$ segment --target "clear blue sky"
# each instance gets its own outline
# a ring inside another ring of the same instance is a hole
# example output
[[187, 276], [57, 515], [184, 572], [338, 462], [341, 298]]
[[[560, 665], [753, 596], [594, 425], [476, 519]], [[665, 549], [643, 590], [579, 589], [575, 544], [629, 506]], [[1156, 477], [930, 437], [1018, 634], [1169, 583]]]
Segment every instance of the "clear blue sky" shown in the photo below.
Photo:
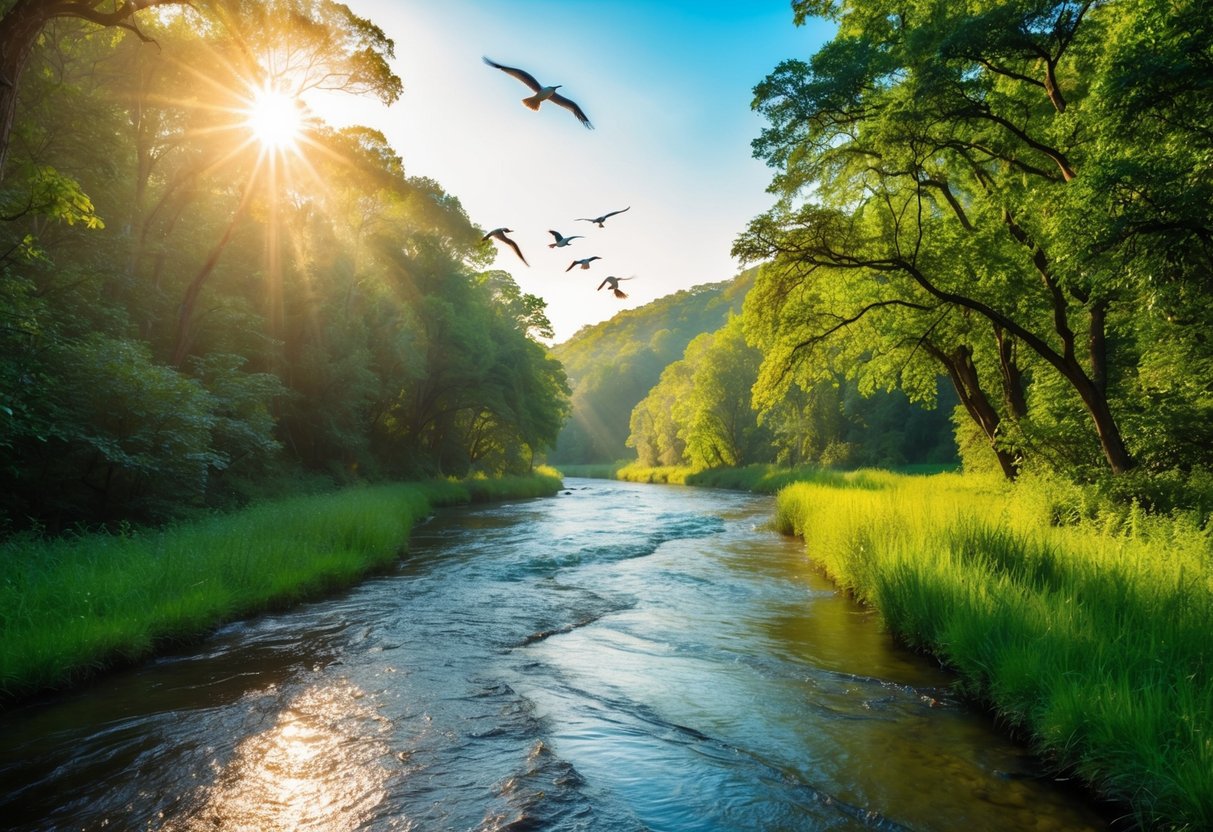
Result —
[[[830, 33], [825, 23], [795, 28], [788, 0], [747, 0], [743, 2], [639, 2], [635, 0], [347, 0], [352, 11], [377, 23], [396, 43], [395, 69], [404, 82], [404, 97], [389, 109], [368, 100], [337, 111], [326, 106], [322, 115], [335, 123], [353, 121], [381, 129], [402, 157], [408, 174], [431, 177], [461, 201], [472, 220], [486, 230], [507, 225], [532, 265], [529, 269], [501, 246], [495, 266], [510, 271], [524, 291], [546, 298], [558, 341], [619, 311], [697, 284], [728, 279], [739, 271], [728, 250], [749, 219], [771, 205], [769, 168], [751, 157], [750, 144], [763, 125], [750, 108], [753, 88], [784, 58], [810, 56]], [[542, 83], [563, 83], [561, 92], [581, 105], [597, 129], [585, 130], [569, 112], [549, 104], [532, 113], [519, 100], [530, 93], [521, 83], [481, 62], [482, 56], [529, 71]], [[623, 301], [595, 288], [607, 274], [636, 277], [623, 285], [631, 296]], [[550, 249], [548, 229], [585, 236], [565, 249]], [[604, 230], [577, 220], [630, 206], [630, 212], [610, 219]], [[589, 271], [564, 272], [573, 258], [601, 255]]]

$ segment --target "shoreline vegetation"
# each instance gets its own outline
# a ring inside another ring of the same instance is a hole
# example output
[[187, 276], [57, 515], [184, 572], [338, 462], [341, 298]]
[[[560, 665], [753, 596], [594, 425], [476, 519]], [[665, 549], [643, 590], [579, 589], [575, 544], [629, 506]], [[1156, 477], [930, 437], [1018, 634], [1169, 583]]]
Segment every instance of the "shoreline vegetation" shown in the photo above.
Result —
[[563, 486], [557, 472], [542, 467], [530, 475], [361, 486], [330, 493], [292, 497], [253, 505], [240, 511], [162, 528], [50, 538], [21, 533], [0, 544], [6, 574], [0, 582], [0, 708], [86, 680], [106, 670], [144, 660], [160, 649], [200, 638], [221, 624], [313, 599], [388, 567], [405, 551], [412, 528], [438, 507], [553, 495]]
[[1054, 774], [1078, 775], [1100, 796], [1129, 806], [1139, 827], [1176, 830], [1213, 829], [1213, 573], [1213, 526], [1203, 499], [1200, 508], [1150, 514], [1136, 501], [1121, 503], [1086, 487], [1027, 476], [1014, 486], [992, 476], [952, 473], [916, 476], [880, 471], [779, 470], [765, 466], [709, 472], [617, 466], [562, 466], [561, 474], [744, 489], [776, 494], [775, 528], [804, 540], [808, 556], [841, 588], [879, 611], [890, 632], [907, 644], [937, 657], [957, 673], [960, 693], [992, 708], [1002, 722], [1027, 741]]

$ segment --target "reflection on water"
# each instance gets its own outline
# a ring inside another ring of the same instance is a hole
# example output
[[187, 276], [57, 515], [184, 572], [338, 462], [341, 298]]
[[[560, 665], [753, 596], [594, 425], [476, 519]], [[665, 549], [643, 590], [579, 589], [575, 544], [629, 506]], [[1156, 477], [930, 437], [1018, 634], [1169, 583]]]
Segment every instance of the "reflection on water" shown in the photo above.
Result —
[[201, 646], [47, 702], [0, 715], [0, 814], [14, 830], [118, 829], [201, 830], [655, 830], [1101, 830], [1108, 825], [1082, 798], [1034, 775], [1034, 762], [949, 694], [950, 677], [928, 660], [895, 646], [873, 615], [840, 596], [806, 564], [801, 546], [766, 529], [772, 500], [741, 494], [575, 480], [561, 497], [453, 512], [419, 528], [399, 569], [327, 601], [225, 628]]
[[391, 754], [384, 738], [389, 726], [362, 705], [363, 692], [344, 681], [330, 686], [309, 688], [288, 702], [272, 727], [239, 740], [229, 761], [214, 764], [214, 779], [189, 801], [197, 806], [191, 815], [166, 825], [167, 830], [247, 829], [252, 830], [352, 830], [362, 827], [386, 795], [386, 784], [393, 771], [384, 762]]

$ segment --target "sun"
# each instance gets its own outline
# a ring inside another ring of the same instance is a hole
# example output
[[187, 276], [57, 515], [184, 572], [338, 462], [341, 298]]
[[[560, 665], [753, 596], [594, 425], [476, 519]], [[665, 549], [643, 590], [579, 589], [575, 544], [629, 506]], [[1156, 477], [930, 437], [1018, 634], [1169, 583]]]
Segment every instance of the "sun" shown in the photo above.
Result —
[[300, 101], [293, 96], [270, 88], [262, 88], [254, 92], [245, 111], [246, 117], [245, 124], [265, 151], [282, 151], [294, 148], [304, 129], [304, 112]]

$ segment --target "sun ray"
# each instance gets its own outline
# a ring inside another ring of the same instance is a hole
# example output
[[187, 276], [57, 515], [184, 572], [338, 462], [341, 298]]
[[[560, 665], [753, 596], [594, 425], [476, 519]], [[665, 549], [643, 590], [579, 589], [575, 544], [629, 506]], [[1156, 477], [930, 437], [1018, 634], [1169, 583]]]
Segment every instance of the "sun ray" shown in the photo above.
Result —
[[301, 102], [292, 95], [270, 87], [263, 87], [253, 91], [245, 115], [244, 123], [266, 152], [282, 152], [296, 149], [304, 128], [305, 120]]

